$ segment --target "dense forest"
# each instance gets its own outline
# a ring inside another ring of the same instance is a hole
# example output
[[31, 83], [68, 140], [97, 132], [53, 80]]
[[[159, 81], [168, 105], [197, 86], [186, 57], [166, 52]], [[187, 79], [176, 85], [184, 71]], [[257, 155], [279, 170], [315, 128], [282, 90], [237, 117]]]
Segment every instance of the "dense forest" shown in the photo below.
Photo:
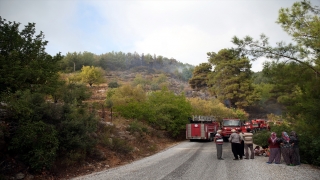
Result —
[[[82, 161], [91, 155], [97, 145], [106, 146], [114, 150], [118, 150], [113, 143], [124, 143], [117, 139], [107, 141], [111, 136], [106, 137], [107, 129], [100, 126], [100, 118], [97, 111], [105, 108], [112, 110], [122, 117], [132, 120], [136, 126], [141, 122], [157, 130], [166, 131], [170, 138], [177, 138], [184, 133], [185, 125], [192, 114], [213, 115], [219, 120], [225, 117], [240, 118], [244, 120], [250, 119], [255, 112], [262, 113], [261, 117], [282, 122], [281, 126], [271, 126], [272, 131], [278, 132], [295, 130], [299, 134], [301, 158], [302, 162], [320, 166], [320, 139], [315, 138], [320, 127], [320, 111], [319, 107], [320, 97], [320, 8], [311, 5], [308, 1], [295, 2], [292, 7], [280, 9], [277, 23], [291, 36], [294, 43], [279, 42], [276, 46], [271, 46], [266, 35], [262, 34], [258, 41], [249, 36], [243, 38], [233, 37], [232, 41], [237, 47], [223, 49], [218, 52], [208, 52], [208, 62], [194, 66], [182, 63], [172, 58], [147, 54], [112, 52], [99, 55], [88, 52], [70, 52], [63, 56], [59, 53], [54, 56], [49, 55], [45, 50], [47, 43], [42, 32], [35, 34], [35, 23], [30, 23], [20, 30], [20, 23], [8, 22], [0, 16], [0, 146], [0, 173], [7, 173], [11, 171], [7, 163], [13, 159], [23, 162], [33, 172], [49, 171], [55, 165], [61, 163], [66, 166]], [[182, 91], [178, 94], [171, 91], [167, 82], [169, 77], [188, 82], [193, 91], [209, 93], [207, 98], [189, 97]], [[131, 84], [122, 84], [116, 81], [109, 81], [107, 74], [112, 71], [121, 71], [142, 72], [136, 76]], [[103, 101], [98, 103], [86, 102], [92, 95], [91, 86], [108, 82], [108, 88]], [[250, 62], [262, 57], [270, 58], [271, 62], [265, 62], [262, 72], [252, 73]], [[263, 144], [269, 132], [257, 133], [256, 143]], [[135, 131], [147, 131], [147, 129], [137, 127]], [[146, 78], [145, 73], [153, 76]], [[128, 153], [130, 148], [123, 152]]]
[[167, 58], [160, 55], [159, 56], [147, 54], [142, 53], [141, 55], [136, 52], [132, 53], [115, 52], [111, 52], [99, 55], [94, 54], [89, 52], [74, 52], [72, 53], [67, 53], [59, 64], [61, 71], [67, 73], [69, 72], [80, 71], [83, 66], [91, 66], [100, 67], [107, 72], [110, 71], [139, 71], [139, 68], [143, 70], [146, 69], [152, 73], [156, 71], [160, 71], [171, 75], [182, 80], [187, 81], [191, 78], [194, 65], [186, 64], [179, 62], [175, 59], [171, 58]]

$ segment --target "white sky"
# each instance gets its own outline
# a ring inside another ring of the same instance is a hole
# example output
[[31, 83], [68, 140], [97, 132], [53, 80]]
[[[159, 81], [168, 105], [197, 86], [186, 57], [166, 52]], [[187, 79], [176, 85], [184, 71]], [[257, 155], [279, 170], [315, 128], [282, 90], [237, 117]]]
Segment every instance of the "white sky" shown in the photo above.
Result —
[[[0, 16], [9, 21], [21, 22], [21, 28], [29, 22], [36, 22], [36, 30], [45, 32], [45, 40], [49, 41], [46, 51], [53, 55], [60, 52], [64, 55], [68, 52], [81, 52], [85, 51], [100, 54], [113, 51], [117, 52], [121, 51], [125, 53], [132, 52], [161, 55], [168, 58], [174, 58], [180, 62], [195, 65], [208, 61], [207, 52], [217, 52], [222, 49], [233, 47], [231, 40], [233, 36], [243, 37], [249, 35], [256, 39], [263, 33], [269, 37], [271, 43], [282, 41], [289, 42], [291, 38], [275, 23], [280, 7], [291, 7], [295, 0], [0, 0]], [[252, 71], [260, 71], [264, 60], [253, 62]], [[320, 6], [320, 0], [311, 0], [311, 4]]]

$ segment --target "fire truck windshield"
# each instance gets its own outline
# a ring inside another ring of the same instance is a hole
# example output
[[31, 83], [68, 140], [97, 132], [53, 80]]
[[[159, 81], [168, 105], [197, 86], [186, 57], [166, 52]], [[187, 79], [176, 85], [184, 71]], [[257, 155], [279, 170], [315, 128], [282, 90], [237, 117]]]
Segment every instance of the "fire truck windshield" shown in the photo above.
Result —
[[240, 121], [238, 120], [223, 120], [223, 126], [240, 126]]

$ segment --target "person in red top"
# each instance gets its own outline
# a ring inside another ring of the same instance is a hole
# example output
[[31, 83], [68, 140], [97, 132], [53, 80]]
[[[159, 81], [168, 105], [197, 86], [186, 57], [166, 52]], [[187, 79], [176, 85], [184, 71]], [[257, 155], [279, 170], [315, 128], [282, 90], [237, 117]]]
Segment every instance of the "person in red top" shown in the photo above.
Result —
[[222, 157], [222, 151], [223, 143], [223, 139], [220, 133], [222, 132], [222, 130], [218, 130], [214, 138], [214, 142], [216, 143], [217, 155], [217, 159], [220, 160], [224, 160]]
[[269, 159], [267, 163], [269, 164], [273, 163], [274, 160], [275, 162], [275, 164], [280, 164], [281, 157], [280, 144], [277, 137], [275, 132], [272, 132], [270, 138], [269, 136], [268, 141], [270, 152]]

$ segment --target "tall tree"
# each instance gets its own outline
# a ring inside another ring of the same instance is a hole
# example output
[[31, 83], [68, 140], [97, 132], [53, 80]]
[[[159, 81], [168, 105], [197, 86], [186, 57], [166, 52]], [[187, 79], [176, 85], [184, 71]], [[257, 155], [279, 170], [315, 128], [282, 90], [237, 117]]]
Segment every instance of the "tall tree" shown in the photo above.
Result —
[[223, 101], [227, 100], [231, 102], [231, 106], [240, 108], [245, 107], [251, 104], [255, 100], [254, 97], [252, 83], [252, 74], [250, 61], [244, 57], [240, 57], [237, 52], [229, 49], [222, 49], [217, 54], [213, 52], [208, 54], [210, 62], [214, 68], [213, 72], [209, 76], [209, 81], [210, 91], [219, 99]]
[[59, 53], [53, 57], [44, 51], [48, 41], [44, 41], [44, 35], [42, 31], [36, 36], [35, 23], [28, 23], [20, 32], [19, 29], [20, 23], [12, 22], [8, 22], [0, 16], [0, 93], [5, 92], [15, 92], [18, 90], [30, 89], [33, 91], [38, 90], [51, 91], [50, 88], [42, 88], [44, 86], [54, 85], [58, 78], [57, 71], [58, 73], [58, 62], [63, 58]]
[[192, 88], [198, 90], [208, 87], [207, 82], [208, 84], [208, 77], [207, 77], [209, 73], [211, 73], [212, 68], [211, 64], [207, 63], [201, 63], [201, 64], [195, 67], [193, 71], [193, 75], [191, 79], [190, 78], [189, 83], [191, 87]]

